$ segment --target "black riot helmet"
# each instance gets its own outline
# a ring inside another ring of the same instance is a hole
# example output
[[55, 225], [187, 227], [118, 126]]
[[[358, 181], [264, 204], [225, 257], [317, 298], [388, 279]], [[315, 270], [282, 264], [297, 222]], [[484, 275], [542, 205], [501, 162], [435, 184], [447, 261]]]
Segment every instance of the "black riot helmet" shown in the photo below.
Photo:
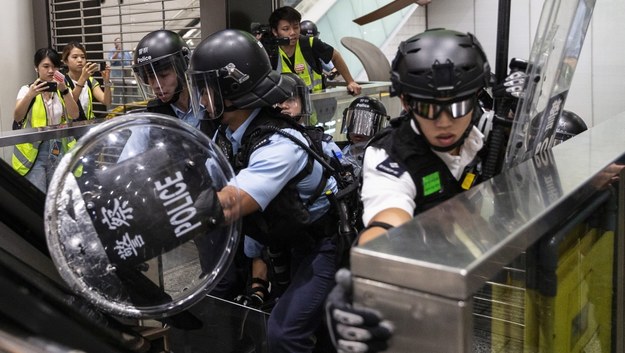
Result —
[[[178, 98], [178, 96], [185, 87], [185, 73], [187, 69], [189, 60], [190, 52], [189, 48], [181, 36], [174, 32], [167, 30], [158, 30], [149, 33], [140, 40], [135, 49], [132, 68], [142, 93], [146, 99], [158, 98], [165, 102], [175, 102]], [[174, 74], [177, 82], [171, 83]]]
[[391, 74], [392, 90], [391, 94], [397, 96], [404, 94], [417, 99], [428, 100], [466, 97], [475, 94], [481, 89], [489, 86], [490, 76], [490, 67], [485, 54], [479, 42], [472, 34], [443, 29], [432, 29], [412, 37], [400, 44], [396, 56], [393, 61]]
[[356, 134], [371, 137], [388, 124], [389, 117], [383, 104], [377, 99], [366, 96], [355, 98], [343, 112], [343, 118], [342, 133], [347, 134], [349, 140], [349, 134]]
[[[199, 43], [191, 58], [187, 78], [190, 90], [191, 99], [196, 116], [200, 116], [205, 108], [209, 118], [218, 118], [225, 110], [248, 109], [270, 106], [285, 100], [290, 94], [281, 75], [272, 69], [267, 53], [261, 43], [255, 39], [253, 35], [245, 31], [230, 29], [226, 29], [212, 34]], [[224, 99], [229, 101], [228, 107], [224, 109]]]
[[282, 78], [284, 81], [284, 88], [288, 95], [288, 97], [282, 102], [276, 104], [276, 108], [283, 114], [287, 115], [293, 118], [302, 125], [311, 125], [309, 120], [312, 111], [312, 107], [309, 90], [304, 81], [297, 74], [291, 73], [282, 73]]
[[[432, 29], [412, 37], [400, 44], [391, 68], [391, 96], [401, 96], [413, 114], [430, 119], [437, 119], [443, 110], [448, 111], [454, 119], [471, 114], [471, 121], [464, 133], [455, 143], [444, 147], [429, 144], [432, 149], [443, 152], [451, 151], [462, 144], [481, 115], [481, 111], [477, 103], [477, 93], [489, 86], [491, 74], [487, 58], [479, 42], [472, 34], [443, 29]], [[415, 120], [417, 128], [421, 130], [418, 120]]]
[[314, 36], [312, 37], [317, 37], [319, 36], [319, 32], [317, 27], [315, 23], [309, 20], [305, 20], [300, 22], [300, 34], [308, 37]]
[[586, 124], [580, 116], [572, 112], [567, 110], [563, 110], [557, 124], [555, 135], [555, 143], [556, 145], [561, 143], [576, 135], [585, 131], [588, 129]]

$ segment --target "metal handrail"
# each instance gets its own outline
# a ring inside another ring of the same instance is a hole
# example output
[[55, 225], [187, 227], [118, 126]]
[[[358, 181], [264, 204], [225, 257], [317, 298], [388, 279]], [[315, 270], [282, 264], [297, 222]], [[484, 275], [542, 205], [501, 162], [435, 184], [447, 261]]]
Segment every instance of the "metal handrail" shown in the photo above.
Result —
[[73, 122], [65, 124], [35, 128], [27, 128], [18, 130], [6, 131], [0, 132], [0, 147], [10, 146], [22, 143], [46, 140], [54, 139], [72, 136], [82, 136], [90, 129], [97, 124], [107, 120], [103, 118], [83, 121]]

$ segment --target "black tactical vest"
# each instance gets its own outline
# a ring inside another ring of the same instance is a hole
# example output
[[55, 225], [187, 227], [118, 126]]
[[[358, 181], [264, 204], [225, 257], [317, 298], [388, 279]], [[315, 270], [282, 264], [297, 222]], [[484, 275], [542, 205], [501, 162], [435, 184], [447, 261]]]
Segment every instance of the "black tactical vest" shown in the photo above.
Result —
[[[298, 241], [314, 239], [319, 236], [318, 221], [310, 225], [310, 214], [306, 207], [304, 202], [300, 197], [296, 187], [297, 183], [312, 172], [314, 160], [310, 155], [307, 163], [302, 171], [291, 180], [287, 184], [269, 204], [263, 212], [259, 211], [243, 218], [243, 234], [250, 236], [265, 245], [282, 244], [286, 241], [291, 244]], [[216, 143], [229, 160], [236, 174], [248, 166], [250, 157], [253, 151], [270, 143], [269, 138], [277, 132], [270, 129], [276, 129], [292, 128], [301, 131], [301, 125], [278, 116], [271, 109], [262, 109], [245, 131], [238, 152], [234, 155], [231, 144], [225, 134], [225, 126], [221, 126], [217, 135]], [[326, 177], [320, 182], [325, 186]]]
[[403, 167], [410, 175], [416, 187], [417, 193], [415, 199], [416, 207], [413, 215], [420, 213], [456, 195], [464, 190], [461, 185], [465, 175], [469, 172], [473, 173], [477, 176], [471, 185], [475, 185], [481, 181], [477, 166], [480, 162], [480, 157], [484, 149], [480, 152], [476, 158], [465, 170], [463, 177], [459, 181], [455, 179], [444, 162], [433, 152], [423, 137], [413, 131], [408, 116], [402, 116], [396, 126], [387, 127], [368, 144], [385, 150], [391, 159]]

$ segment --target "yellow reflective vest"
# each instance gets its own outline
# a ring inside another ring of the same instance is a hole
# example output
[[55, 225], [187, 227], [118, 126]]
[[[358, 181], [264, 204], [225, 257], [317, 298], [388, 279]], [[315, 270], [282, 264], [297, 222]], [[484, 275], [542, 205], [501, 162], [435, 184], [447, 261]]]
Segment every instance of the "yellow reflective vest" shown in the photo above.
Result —
[[[322, 91], [323, 87], [322, 75], [314, 71], [313, 67], [311, 67], [305, 59], [300, 46], [300, 41], [298, 40], [296, 44], [294, 59], [295, 61], [291, 66], [296, 67], [303, 64], [305, 68], [302, 72], [296, 73], [305, 83], [313, 93]], [[292, 73], [291, 69], [289, 65], [285, 64], [291, 62], [287, 54], [279, 47], [279, 53], [282, 60], [279, 61], [278, 71], [284, 73]], [[309, 37], [309, 44], [312, 49], [313, 38], [315, 37]]]
[[[32, 143], [29, 142], [15, 145], [12, 157], [12, 167], [22, 176], [27, 174], [31, 169], [38, 155], [41, 141], [36, 141]], [[31, 109], [27, 112], [23, 128], [34, 128], [47, 126], [48, 118], [45, 103], [41, 94], [38, 94], [34, 99]], [[64, 153], [75, 145], [76, 141], [73, 137], [61, 138], [63, 151]], [[63, 111], [65, 111], [65, 103], [60, 92], [57, 91], [57, 96], [63, 106]], [[64, 115], [61, 118], [61, 123], [65, 123], [66, 119]]]
[[[88, 100], [87, 110], [85, 112], [81, 102], [79, 98], [77, 103], [81, 114], [84, 114], [84, 119], [90, 120], [95, 118], [95, 115], [93, 111], [93, 88], [100, 85], [93, 77], [89, 77], [86, 83], [86, 87], [82, 88], [87, 90]], [[75, 87], [75, 84], [72, 79], [68, 76], [66, 76], [66, 84], [72, 91]]]

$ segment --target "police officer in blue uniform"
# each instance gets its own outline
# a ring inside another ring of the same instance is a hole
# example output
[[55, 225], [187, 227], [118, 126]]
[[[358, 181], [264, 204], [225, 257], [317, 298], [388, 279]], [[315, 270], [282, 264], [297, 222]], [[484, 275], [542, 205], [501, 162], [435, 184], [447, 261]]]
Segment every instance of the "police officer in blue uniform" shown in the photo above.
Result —
[[378, 100], [374, 98], [366, 96], [362, 96], [353, 100], [348, 107], [343, 112], [343, 120], [341, 133], [345, 134], [349, 143], [343, 148], [342, 152], [344, 160], [352, 166], [355, 176], [359, 176], [362, 168], [362, 163], [365, 146], [374, 135], [388, 124], [389, 117], [383, 104]]
[[[393, 63], [391, 72], [392, 94], [400, 97], [405, 113], [392, 121], [391, 126], [374, 137], [366, 148], [363, 162], [361, 199], [364, 207], [363, 222], [366, 227], [360, 234], [359, 244], [366, 242], [412, 219], [415, 215], [448, 199], [481, 181], [481, 163], [485, 154], [484, 136], [475, 125], [482, 114], [478, 102], [478, 94], [490, 84], [490, 67], [481, 45], [473, 35], [444, 29], [434, 29], [419, 34], [401, 43]], [[385, 350], [392, 330], [373, 310], [353, 308], [349, 302], [351, 276], [342, 269], [337, 275], [338, 284], [329, 297], [327, 309], [333, 320], [331, 324], [335, 342], [340, 352], [375, 352]]]
[[132, 68], [142, 93], [148, 101], [146, 111], [176, 117], [196, 128], [200, 129], [211, 138], [217, 128], [217, 121], [205, 120], [202, 111], [197, 114], [192, 111], [185, 78], [190, 56], [190, 49], [181, 36], [174, 32], [167, 30], [157, 30], [149, 33], [140, 40], [135, 49]]
[[335, 263], [335, 245], [332, 238], [336, 230], [336, 221], [324, 192], [336, 190], [336, 181], [325, 174], [322, 165], [304, 149], [312, 144], [302, 132], [302, 127], [291, 119], [278, 113], [272, 106], [285, 100], [291, 94], [284, 87], [281, 75], [273, 70], [263, 46], [251, 34], [236, 30], [223, 30], [210, 35], [196, 47], [187, 73], [194, 110], [204, 107], [211, 118], [221, 118], [222, 124], [215, 139], [235, 170], [237, 187], [227, 186], [218, 193], [226, 220], [243, 219], [242, 233], [250, 236], [265, 245], [278, 244], [288, 247], [292, 254], [293, 275], [291, 283], [273, 309], [268, 322], [268, 350], [273, 353], [286, 352], [312, 352], [319, 329], [325, 329], [322, 320], [325, 298], [334, 285]]

